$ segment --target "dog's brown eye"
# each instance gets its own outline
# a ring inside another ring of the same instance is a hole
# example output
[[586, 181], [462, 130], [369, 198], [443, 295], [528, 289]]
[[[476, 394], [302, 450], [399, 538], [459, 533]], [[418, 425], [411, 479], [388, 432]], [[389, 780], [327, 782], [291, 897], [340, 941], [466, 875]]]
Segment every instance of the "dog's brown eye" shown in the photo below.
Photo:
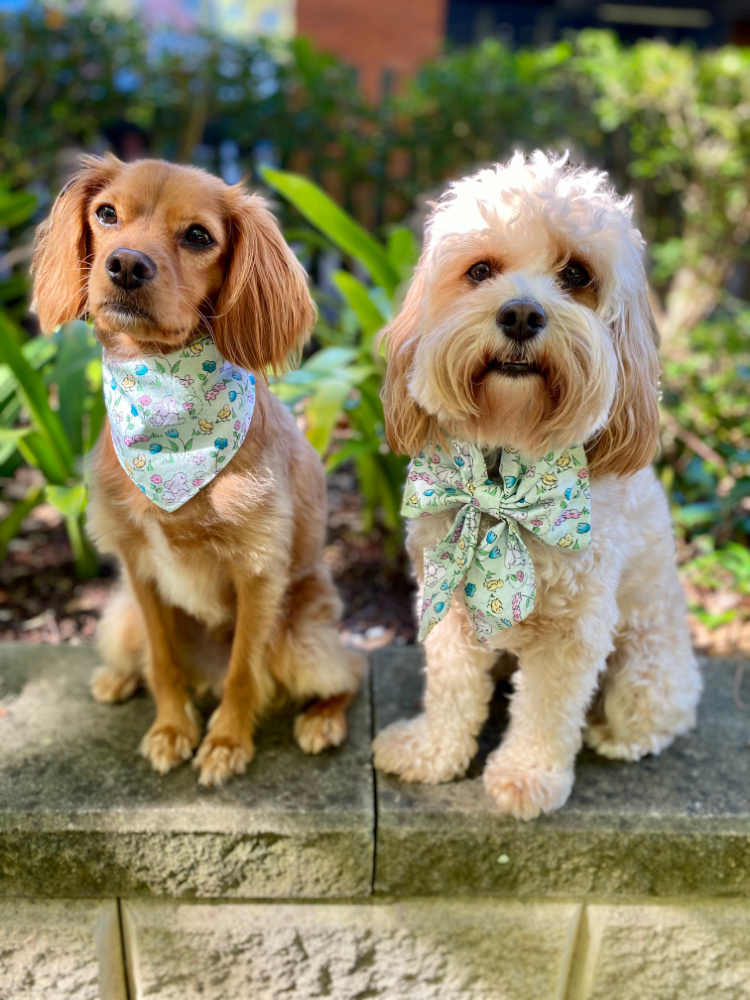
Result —
[[110, 205], [101, 205], [96, 211], [96, 216], [101, 223], [105, 225], [114, 225], [118, 222], [116, 210]]
[[586, 286], [592, 281], [591, 276], [587, 270], [580, 264], [576, 262], [571, 262], [564, 267], [560, 273], [560, 277], [564, 285], [570, 288], [581, 288]]
[[470, 278], [476, 282], [481, 282], [491, 277], [493, 273], [493, 269], [489, 263], [485, 261], [481, 261], [472, 266], [467, 273]]
[[204, 248], [212, 245], [214, 241], [211, 236], [205, 228], [199, 225], [192, 225], [187, 230], [184, 237], [185, 241], [193, 247]]

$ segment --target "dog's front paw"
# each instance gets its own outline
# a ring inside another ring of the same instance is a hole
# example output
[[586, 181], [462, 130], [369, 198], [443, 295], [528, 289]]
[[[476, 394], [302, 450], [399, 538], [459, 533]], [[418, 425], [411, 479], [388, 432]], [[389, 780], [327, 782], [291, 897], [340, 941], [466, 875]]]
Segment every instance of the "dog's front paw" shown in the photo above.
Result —
[[199, 737], [197, 726], [190, 724], [181, 729], [171, 725], [163, 725], [155, 722], [142, 741], [140, 749], [143, 756], [150, 761], [155, 770], [164, 775], [173, 768], [183, 763], [189, 759], [198, 743]]
[[530, 820], [543, 813], [554, 811], [564, 805], [571, 792], [574, 775], [572, 770], [545, 769], [531, 764], [520, 766], [500, 752], [489, 757], [483, 775], [485, 789], [503, 811], [518, 819]]
[[462, 742], [443, 734], [435, 735], [429, 730], [425, 716], [421, 715], [412, 720], [396, 722], [381, 732], [373, 742], [374, 764], [379, 770], [398, 775], [403, 781], [433, 784], [447, 782], [464, 774], [476, 750], [476, 742], [471, 736]]
[[232, 737], [221, 736], [211, 731], [204, 739], [194, 760], [194, 765], [200, 769], [199, 784], [206, 787], [216, 787], [222, 785], [225, 780], [232, 776], [244, 773], [254, 754], [254, 747], [251, 739], [239, 741]]

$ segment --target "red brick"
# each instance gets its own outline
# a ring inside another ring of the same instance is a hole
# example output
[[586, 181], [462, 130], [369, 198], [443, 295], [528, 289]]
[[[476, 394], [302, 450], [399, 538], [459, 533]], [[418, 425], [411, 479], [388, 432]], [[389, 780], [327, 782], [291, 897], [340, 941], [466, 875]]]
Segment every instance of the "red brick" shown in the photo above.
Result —
[[397, 81], [414, 74], [423, 62], [439, 54], [445, 30], [447, 0], [297, 0], [297, 31], [311, 38], [320, 49], [335, 53], [358, 69], [363, 92], [373, 101], [381, 94], [384, 75], [389, 70]]

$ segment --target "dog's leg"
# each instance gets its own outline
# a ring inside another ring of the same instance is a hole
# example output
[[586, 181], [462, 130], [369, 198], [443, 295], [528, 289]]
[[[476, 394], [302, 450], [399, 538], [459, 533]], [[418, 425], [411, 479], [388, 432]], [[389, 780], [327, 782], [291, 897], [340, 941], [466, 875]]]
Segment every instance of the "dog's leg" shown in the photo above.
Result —
[[431, 783], [445, 782], [464, 774], [477, 749], [477, 738], [488, 713], [488, 706], [493, 690], [491, 670], [498, 653], [477, 643], [464, 609], [458, 603], [426, 639], [426, 688], [424, 713], [408, 721], [403, 720], [390, 725], [377, 736], [373, 745], [375, 767], [381, 770], [399, 775], [404, 781]]
[[207, 787], [221, 785], [230, 775], [243, 773], [254, 754], [253, 733], [256, 722], [274, 694], [275, 683], [265, 661], [265, 648], [279, 611], [284, 593], [278, 582], [279, 576], [238, 577], [235, 581], [237, 596], [237, 619], [229, 665], [220, 704], [209, 723], [209, 730], [202, 742], [194, 762], [201, 772], [199, 782]]
[[585, 715], [610, 650], [617, 613], [615, 600], [608, 600], [582, 614], [580, 610], [575, 614], [569, 610], [554, 623], [529, 625], [526, 643], [519, 655], [519, 667], [513, 679], [515, 689], [510, 708], [510, 723], [501, 745], [487, 760], [483, 777], [486, 790], [504, 811], [518, 818], [529, 819], [559, 808], [566, 802], [573, 784], [575, 757], [581, 745]]
[[687, 625], [685, 599], [673, 563], [666, 557], [662, 562], [658, 578], [650, 577], [645, 594], [642, 588], [634, 589], [621, 602], [621, 616], [615, 640], [615, 651], [609, 658], [599, 697], [590, 716], [585, 738], [587, 744], [605, 757], [634, 761], [649, 753], [658, 753], [694, 725], [702, 684]]
[[340, 620], [342, 605], [325, 565], [318, 565], [308, 574], [294, 582], [287, 595], [287, 612], [280, 636], [270, 642], [267, 659], [270, 669], [280, 684], [287, 689], [294, 700], [303, 703], [315, 699], [295, 718], [294, 735], [304, 753], [316, 754], [343, 743], [348, 730], [346, 711], [360, 686], [365, 667], [365, 660], [362, 654], [343, 646], [336, 627]]
[[96, 701], [103, 703], [116, 703], [129, 699], [138, 689], [144, 681], [146, 637], [143, 619], [134, 598], [128, 589], [121, 587], [112, 596], [98, 627], [98, 645], [104, 664], [96, 670], [91, 680], [91, 692]]
[[199, 740], [198, 718], [186, 689], [185, 678], [177, 657], [174, 630], [174, 612], [162, 600], [155, 586], [139, 578], [129, 556], [123, 553], [123, 560], [127, 569], [132, 593], [139, 606], [147, 634], [147, 679], [156, 703], [157, 712], [155, 720], [142, 742], [141, 751], [159, 773], [163, 774], [190, 758]]

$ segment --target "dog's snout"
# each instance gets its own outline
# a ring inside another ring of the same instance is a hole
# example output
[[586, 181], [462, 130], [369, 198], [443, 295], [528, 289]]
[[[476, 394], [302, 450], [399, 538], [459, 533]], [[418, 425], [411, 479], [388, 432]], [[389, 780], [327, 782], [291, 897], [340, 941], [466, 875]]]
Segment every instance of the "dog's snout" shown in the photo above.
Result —
[[157, 273], [157, 267], [154, 261], [147, 255], [141, 252], [125, 248], [121, 248], [112, 252], [106, 259], [105, 267], [113, 283], [119, 287], [128, 290], [139, 288], [154, 278]]
[[539, 303], [533, 300], [517, 299], [507, 302], [497, 313], [497, 324], [508, 337], [520, 342], [528, 339], [538, 334], [546, 325], [547, 319], [545, 311]]

